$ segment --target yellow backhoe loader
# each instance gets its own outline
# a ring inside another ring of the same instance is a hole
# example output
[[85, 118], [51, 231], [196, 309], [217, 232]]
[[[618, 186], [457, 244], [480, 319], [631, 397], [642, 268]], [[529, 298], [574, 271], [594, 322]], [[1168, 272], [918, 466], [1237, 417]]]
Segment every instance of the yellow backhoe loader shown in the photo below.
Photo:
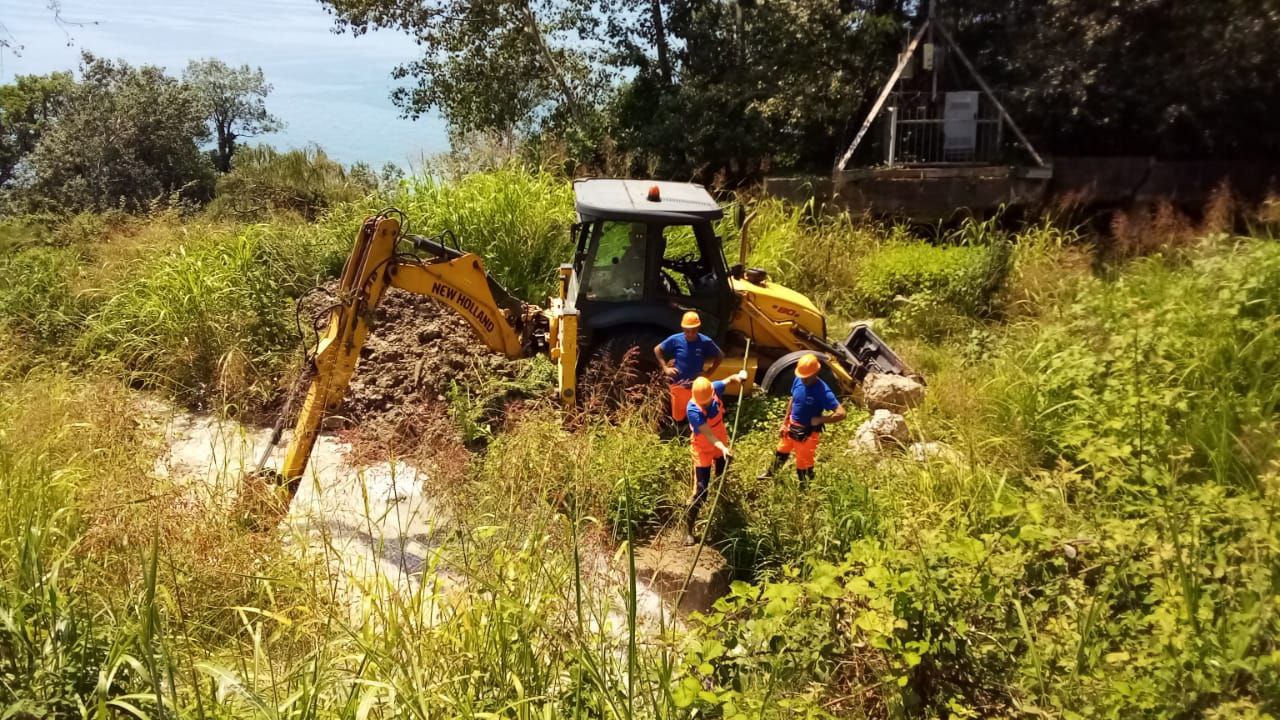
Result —
[[325, 414], [343, 402], [375, 310], [388, 287], [428, 296], [460, 315], [488, 347], [513, 359], [545, 352], [558, 367], [558, 396], [564, 404], [575, 403], [577, 372], [591, 355], [621, 354], [636, 346], [641, 364], [653, 362], [651, 347], [678, 328], [684, 311], [699, 310], [704, 329], [727, 353], [715, 376], [725, 377], [743, 368], [743, 348], [749, 338], [751, 356], [745, 359], [749, 381], [776, 395], [789, 392], [799, 356], [815, 351], [823, 361], [822, 377], [842, 394], [851, 394], [868, 372], [908, 374], [904, 363], [865, 325], [857, 326], [843, 342], [828, 341], [825, 317], [808, 297], [770, 280], [764, 270], [746, 268], [748, 222], [743, 226], [740, 263], [728, 267], [713, 223], [723, 217], [722, 209], [702, 186], [687, 183], [593, 178], [574, 182], [577, 221], [571, 229], [575, 251], [570, 263], [560, 265], [558, 292], [544, 308], [516, 299], [486, 272], [482, 258], [449, 243], [447, 236], [428, 238], [402, 234], [398, 211], [386, 211], [364, 221], [343, 270], [327, 327], [310, 357], [310, 382], [278, 479], [293, 492], [301, 479]]

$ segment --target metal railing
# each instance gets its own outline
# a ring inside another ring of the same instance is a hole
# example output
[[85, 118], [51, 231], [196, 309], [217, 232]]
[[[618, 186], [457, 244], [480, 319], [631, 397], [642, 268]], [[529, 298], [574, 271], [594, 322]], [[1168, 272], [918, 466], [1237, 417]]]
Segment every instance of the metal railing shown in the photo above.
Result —
[[945, 117], [944, 103], [930, 99], [927, 94], [914, 94], [895, 94], [882, 116], [885, 136], [883, 162], [889, 167], [919, 165], [993, 163], [1001, 161], [1006, 154], [1004, 120], [998, 109], [982, 98], [972, 116]]

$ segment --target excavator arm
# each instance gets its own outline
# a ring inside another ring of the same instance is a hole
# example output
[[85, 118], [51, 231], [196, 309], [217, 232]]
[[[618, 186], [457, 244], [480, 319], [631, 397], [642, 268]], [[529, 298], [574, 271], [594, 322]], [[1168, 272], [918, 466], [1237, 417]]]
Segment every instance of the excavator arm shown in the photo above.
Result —
[[[542, 309], [519, 301], [486, 273], [482, 259], [438, 240], [414, 236], [402, 237], [400, 221], [386, 212], [365, 220], [343, 269], [328, 324], [316, 347], [311, 362], [312, 376], [278, 478], [286, 487], [291, 499], [304, 473], [325, 415], [342, 403], [355, 370], [376, 309], [389, 286], [433, 298], [459, 314], [486, 345], [512, 359], [521, 358], [546, 350], [545, 318]], [[430, 257], [398, 252], [397, 245], [406, 239]]]

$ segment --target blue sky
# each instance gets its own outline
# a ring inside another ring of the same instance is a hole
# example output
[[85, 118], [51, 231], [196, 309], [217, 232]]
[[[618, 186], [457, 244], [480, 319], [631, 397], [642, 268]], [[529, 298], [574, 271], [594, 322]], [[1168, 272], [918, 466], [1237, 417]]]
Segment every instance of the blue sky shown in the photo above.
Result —
[[5, 50], [0, 57], [0, 83], [17, 75], [75, 68], [82, 48], [103, 56], [163, 66], [172, 74], [179, 75], [190, 58], [217, 57], [235, 65], [261, 66], [274, 88], [267, 107], [286, 122], [285, 130], [261, 139], [284, 148], [317, 142], [333, 157], [346, 162], [367, 161], [376, 167], [389, 160], [405, 167], [418, 166], [421, 156], [447, 150], [445, 123], [435, 115], [414, 121], [400, 118], [388, 95], [394, 84], [389, 74], [397, 63], [417, 57], [418, 49], [409, 37], [387, 31], [357, 37], [332, 33], [333, 20], [315, 0], [170, 0], [161, 3], [136, 0], [62, 0], [63, 25], [56, 21], [45, 0], [2, 0], [4, 9], [0, 16], [11, 41], [23, 46], [20, 55]]

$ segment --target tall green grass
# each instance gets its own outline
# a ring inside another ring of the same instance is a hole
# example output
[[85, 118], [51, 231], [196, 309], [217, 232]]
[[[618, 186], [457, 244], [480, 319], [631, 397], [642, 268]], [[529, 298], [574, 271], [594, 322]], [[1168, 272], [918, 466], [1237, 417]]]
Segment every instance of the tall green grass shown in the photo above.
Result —
[[247, 220], [257, 219], [275, 212], [291, 212], [312, 221], [333, 205], [358, 201], [378, 190], [378, 179], [364, 166], [348, 168], [327, 156], [323, 150], [315, 146], [279, 152], [267, 144], [237, 148], [231, 171], [218, 178], [215, 198], [208, 209], [209, 213]]
[[323, 223], [326, 231], [345, 238], [352, 237], [363, 217], [391, 204], [407, 213], [408, 231], [427, 236], [447, 232], [465, 249], [478, 253], [484, 260], [487, 268], [509, 291], [531, 302], [544, 303], [553, 289], [558, 265], [570, 261], [573, 245], [568, 231], [574, 220], [572, 188], [567, 180], [544, 171], [509, 165], [489, 172], [473, 174], [454, 181], [422, 176], [403, 182], [392, 196], [336, 208]]
[[130, 376], [146, 384], [168, 388], [188, 400], [222, 399], [255, 407], [276, 391], [274, 381], [299, 343], [291, 300], [336, 272], [344, 252], [326, 242], [326, 237], [301, 226], [254, 225], [236, 230], [206, 230], [197, 236], [178, 239], [172, 246], [154, 248], [123, 280], [99, 291], [101, 302], [87, 320], [78, 345], [87, 356], [117, 364]]

